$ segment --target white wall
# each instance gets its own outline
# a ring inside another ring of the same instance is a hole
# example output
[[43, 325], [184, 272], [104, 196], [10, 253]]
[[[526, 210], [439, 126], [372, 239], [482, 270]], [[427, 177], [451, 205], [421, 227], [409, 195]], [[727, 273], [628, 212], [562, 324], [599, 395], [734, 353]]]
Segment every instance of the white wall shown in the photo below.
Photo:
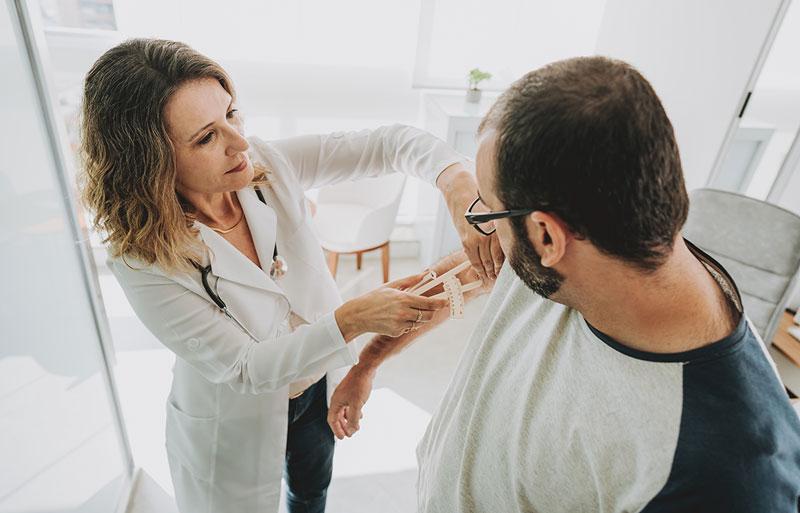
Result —
[[[240, 91], [242, 109], [253, 129], [259, 129], [264, 137], [284, 137], [303, 132], [376, 126], [389, 121], [417, 123], [420, 106], [420, 92], [411, 88], [419, 12], [417, 4], [379, 0], [304, 1], [288, 2], [273, 0], [260, 2], [234, 1], [222, 3], [205, 0], [186, 1], [116, 0], [115, 7], [120, 39], [132, 37], [159, 37], [183, 41], [222, 63], [231, 74]], [[110, 38], [95, 41], [98, 47], [77, 52], [67, 36], [50, 36], [53, 59], [61, 78], [61, 89], [79, 86], [85, 72], [98, 55], [117, 42]]]
[[703, 187], [707, 181], [727, 132], [739, 110], [763, 43], [773, 23], [781, 0], [672, 0], [668, 2], [643, 2], [636, 0], [608, 0], [597, 46], [598, 53], [620, 58], [633, 64], [650, 80], [660, 97], [675, 128], [688, 188]]
[[554, 61], [578, 55], [588, 55], [593, 53], [605, 4], [605, 0], [494, 0], [490, 3], [479, 0], [423, 0], [415, 82], [423, 86], [459, 89], [465, 87], [467, 70], [477, 67], [492, 73], [493, 78], [480, 85], [484, 90], [501, 90], [527, 72]]
[[[220, 62], [230, 72], [239, 93], [239, 107], [245, 118], [247, 132], [268, 139], [288, 137], [298, 134], [369, 128], [392, 123], [421, 124], [421, 91], [411, 87], [417, 40], [419, 3], [384, 0], [343, 0], [335, 2], [316, 0], [282, 1], [278, 0], [215, 2], [207, 0], [114, 0], [119, 35], [80, 39], [73, 36], [50, 34], [49, 39], [61, 91], [73, 91], [64, 100], [72, 110], [77, 108], [81, 82], [86, 71], [101, 53], [123, 39], [133, 37], [158, 37], [183, 41]], [[419, 187], [430, 187], [410, 179], [400, 215], [407, 220], [417, 215], [414, 194]]]

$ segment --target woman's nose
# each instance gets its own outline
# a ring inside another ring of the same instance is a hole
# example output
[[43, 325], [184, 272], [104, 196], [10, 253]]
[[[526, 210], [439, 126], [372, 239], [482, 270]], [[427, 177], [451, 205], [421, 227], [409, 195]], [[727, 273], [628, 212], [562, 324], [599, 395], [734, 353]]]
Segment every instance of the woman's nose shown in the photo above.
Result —
[[227, 150], [228, 155], [230, 156], [249, 150], [249, 144], [243, 134], [238, 130], [231, 127], [230, 134], [229, 142]]

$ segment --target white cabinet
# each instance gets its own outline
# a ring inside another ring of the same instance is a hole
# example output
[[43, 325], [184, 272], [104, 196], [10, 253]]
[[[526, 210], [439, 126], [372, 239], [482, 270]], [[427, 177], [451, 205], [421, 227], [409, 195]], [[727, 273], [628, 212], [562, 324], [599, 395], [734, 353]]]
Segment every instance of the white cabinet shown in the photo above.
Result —
[[[473, 161], [477, 150], [476, 132], [482, 119], [496, 99], [496, 94], [488, 95], [484, 92], [481, 103], [467, 103], [463, 92], [455, 94], [429, 94], [425, 96], [425, 126], [426, 130], [446, 141], [451, 147]], [[431, 233], [422, 242], [422, 251], [421, 258], [424, 263], [429, 264], [462, 247], [443, 199], [440, 194], [437, 199], [438, 203]]]

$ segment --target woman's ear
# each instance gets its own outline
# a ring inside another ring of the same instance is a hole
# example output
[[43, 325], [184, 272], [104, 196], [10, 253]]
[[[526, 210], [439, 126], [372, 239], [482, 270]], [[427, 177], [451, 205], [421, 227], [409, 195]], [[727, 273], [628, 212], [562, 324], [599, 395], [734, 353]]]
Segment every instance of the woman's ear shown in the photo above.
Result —
[[545, 267], [554, 267], [561, 261], [564, 256], [570, 237], [570, 233], [565, 223], [556, 215], [540, 211], [536, 211], [528, 215], [526, 221], [529, 235], [534, 246], [541, 258], [541, 264]]

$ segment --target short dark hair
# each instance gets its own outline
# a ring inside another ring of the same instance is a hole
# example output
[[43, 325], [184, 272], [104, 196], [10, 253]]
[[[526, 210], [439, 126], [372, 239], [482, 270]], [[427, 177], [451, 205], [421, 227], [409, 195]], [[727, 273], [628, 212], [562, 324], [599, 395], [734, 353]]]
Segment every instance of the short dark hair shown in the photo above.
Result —
[[[672, 126], [657, 95], [647, 80], [629, 64], [603, 57], [580, 57], [552, 63], [525, 75], [502, 94], [481, 123], [479, 132], [496, 129], [496, 193], [507, 209], [532, 208], [557, 214], [577, 236], [588, 239], [594, 246], [609, 255], [618, 257], [643, 270], [655, 270], [672, 251], [673, 242], [687, 218], [688, 204], [679, 153]], [[523, 218], [512, 219], [516, 234], [525, 233]]]

